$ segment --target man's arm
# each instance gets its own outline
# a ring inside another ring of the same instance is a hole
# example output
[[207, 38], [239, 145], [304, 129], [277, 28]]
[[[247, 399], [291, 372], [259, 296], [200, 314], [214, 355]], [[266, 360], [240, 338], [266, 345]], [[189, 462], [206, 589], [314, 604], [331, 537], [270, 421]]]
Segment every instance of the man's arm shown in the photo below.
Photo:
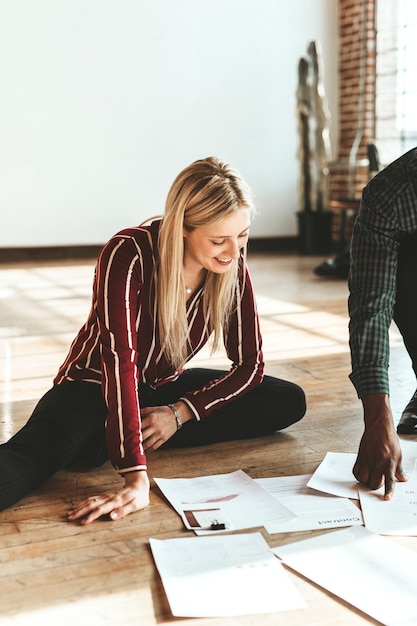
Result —
[[365, 426], [353, 471], [355, 478], [373, 489], [377, 489], [384, 485], [384, 500], [390, 500], [394, 493], [395, 479], [405, 483], [408, 479], [402, 468], [402, 454], [399, 440], [395, 428], [388, 394], [379, 393], [367, 396], [362, 399]]

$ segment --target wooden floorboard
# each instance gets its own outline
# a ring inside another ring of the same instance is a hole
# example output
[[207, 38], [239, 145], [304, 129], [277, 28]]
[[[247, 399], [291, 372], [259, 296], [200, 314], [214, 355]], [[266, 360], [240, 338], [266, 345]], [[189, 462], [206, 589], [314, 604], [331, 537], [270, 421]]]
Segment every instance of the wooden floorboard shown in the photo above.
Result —
[[[350, 366], [347, 327], [347, 282], [319, 279], [312, 271], [321, 259], [290, 254], [252, 252], [249, 262], [259, 305], [267, 373], [292, 380], [306, 389], [308, 410], [304, 419], [283, 432], [251, 441], [230, 442], [199, 448], [150, 453], [149, 470], [152, 486], [150, 507], [117, 522], [98, 522], [86, 528], [66, 522], [66, 511], [76, 499], [117, 487], [121, 482], [108, 463], [94, 473], [60, 472], [12, 508], [0, 514], [0, 624], [60, 625], [80, 623], [92, 625], [136, 625], [187, 624], [191, 621], [172, 617], [149, 547], [149, 538], [189, 537], [180, 520], [156, 487], [153, 477], [191, 477], [242, 469], [253, 478], [313, 473], [328, 451], [356, 452], [362, 431], [361, 407], [348, 377]], [[26, 421], [38, 398], [48, 389], [72, 339], [89, 310], [93, 261], [75, 260], [0, 265], [0, 441], [5, 441]], [[372, 624], [376, 622], [296, 574], [288, 572], [309, 605], [306, 609], [284, 613], [216, 619], [194, 619], [193, 624], [299, 626]], [[391, 386], [395, 420], [415, 389], [414, 376], [397, 330], [392, 329]], [[271, 547], [313, 536], [313, 532], [272, 534], [259, 529]], [[206, 350], [195, 358], [196, 365], [228, 366], [223, 353], [211, 358]], [[392, 539], [417, 551], [416, 538]]]

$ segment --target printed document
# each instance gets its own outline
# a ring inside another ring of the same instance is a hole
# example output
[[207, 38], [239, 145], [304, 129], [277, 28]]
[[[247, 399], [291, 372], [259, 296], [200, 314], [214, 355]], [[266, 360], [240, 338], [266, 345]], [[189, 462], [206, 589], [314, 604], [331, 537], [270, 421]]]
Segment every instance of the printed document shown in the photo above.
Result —
[[288, 476], [256, 479], [257, 483], [270, 493], [297, 517], [288, 520], [265, 523], [265, 529], [270, 533], [290, 532], [350, 526], [363, 523], [362, 513], [358, 507], [348, 499], [334, 496], [317, 491], [307, 486], [310, 475]]
[[415, 626], [417, 622], [417, 553], [407, 549], [392, 540], [372, 533], [360, 525], [347, 529], [339, 530], [273, 549], [276, 554], [291, 568], [386, 626]]
[[221, 535], [162, 540], [150, 539], [151, 550], [165, 590], [172, 614], [181, 617], [218, 617], [279, 612], [305, 608], [305, 602], [283, 567], [270, 549], [260, 533]]
[[190, 529], [199, 535], [258, 527], [271, 523], [275, 524], [295, 517], [293, 513], [260, 486], [241, 469], [228, 474], [222, 474], [192, 478], [180, 478], [170, 479], [154, 478], [155, 482], [182, 519], [186, 528]]
[[[344, 453], [328, 452], [322, 462], [312, 476], [308, 483], [309, 487], [337, 496], [356, 499], [359, 497], [358, 490], [359, 484], [353, 475], [353, 467], [356, 461], [357, 453]], [[417, 457], [417, 442], [401, 440], [401, 446], [403, 457], [403, 468], [410, 478], [415, 470]]]
[[325, 457], [308, 482], [308, 486], [317, 490], [337, 496], [347, 498], [358, 499], [358, 483], [353, 475], [352, 471], [357, 455], [354, 453], [345, 453], [327, 452]]
[[385, 501], [383, 498], [384, 488], [374, 491], [362, 486], [359, 487], [359, 494], [361, 507], [367, 529], [373, 532], [384, 535], [417, 536], [417, 482], [416, 473], [412, 472], [407, 482], [396, 482], [394, 496], [391, 500]]

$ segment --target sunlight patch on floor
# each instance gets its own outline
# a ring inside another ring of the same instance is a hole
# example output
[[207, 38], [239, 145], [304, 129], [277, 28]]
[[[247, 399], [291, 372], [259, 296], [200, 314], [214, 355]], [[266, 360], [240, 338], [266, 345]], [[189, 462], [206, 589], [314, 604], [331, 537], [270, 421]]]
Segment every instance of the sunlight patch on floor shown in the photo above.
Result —
[[105, 593], [95, 594], [90, 598], [67, 602], [63, 604], [54, 604], [41, 608], [7, 617], [1, 617], [1, 626], [42, 626], [55, 624], [61, 626], [74, 626], [74, 624], [88, 625], [92, 626], [97, 624], [101, 626], [134, 623], [130, 620], [124, 621], [125, 617], [137, 614], [141, 619], [137, 622], [146, 623], [146, 615], [153, 623], [155, 610], [150, 589], [140, 588], [138, 579], [138, 588], [128, 591], [116, 593]]

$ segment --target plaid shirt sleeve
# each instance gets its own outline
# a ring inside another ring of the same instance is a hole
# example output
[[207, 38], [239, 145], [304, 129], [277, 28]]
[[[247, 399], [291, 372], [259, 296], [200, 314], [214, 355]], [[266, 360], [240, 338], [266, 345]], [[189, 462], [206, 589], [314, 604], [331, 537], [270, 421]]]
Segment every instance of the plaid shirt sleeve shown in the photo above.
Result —
[[356, 389], [359, 398], [376, 393], [389, 393], [388, 369], [389, 365], [389, 329], [392, 321], [396, 295], [396, 280], [399, 245], [403, 235], [417, 231], [417, 148], [404, 155], [376, 176], [364, 190], [360, 210], [354, 226], [351, 250], [351, 263], [349, 279], [349, 327], [352, 368], [350, 378]]

